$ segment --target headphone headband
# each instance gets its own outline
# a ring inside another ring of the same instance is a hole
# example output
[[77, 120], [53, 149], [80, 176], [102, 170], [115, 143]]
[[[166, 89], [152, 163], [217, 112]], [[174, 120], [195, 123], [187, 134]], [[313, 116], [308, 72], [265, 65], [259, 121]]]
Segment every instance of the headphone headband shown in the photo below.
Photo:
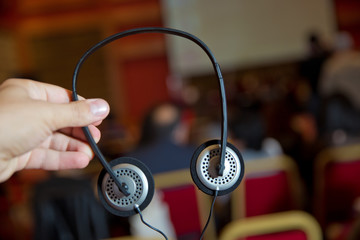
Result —
[[[99, 42], [89, 49], [79, 60], [74, 71], [72, 83], [72, 88], [73, 100], [77, 102], [78, 98], [76, 89], [78, 76], [81, 67], [87, 58], [100, 48], [116, 40], [128, 36], [144, 33], [161, 33], [179, 36], [190, 40], [202, 48], [210, 59], [217, 77], [218, 81], [221, 99], [222, 118], [221, 145], [221, 150], [219, 170], [219, 175], [222, 175], [225, 167], [224, 164], [225, 155], [227, 140], [227, 111], [225, 89], [220, 67], [211, 51], [205, 43], [195, 36], [189, 33], [176, 29], [156, 27], [152, 27], [148, 28], [138, 28], [129, 30], [112, 35]], [[118, 178], [114, 174], [97, 145], [90, 133], [88, 127], [83, 127], [83, 130], [86, 137], [95, 154], [98, 158], [105, 169], [115, 181], [121, 192], [127, 195], [127, 191]]]

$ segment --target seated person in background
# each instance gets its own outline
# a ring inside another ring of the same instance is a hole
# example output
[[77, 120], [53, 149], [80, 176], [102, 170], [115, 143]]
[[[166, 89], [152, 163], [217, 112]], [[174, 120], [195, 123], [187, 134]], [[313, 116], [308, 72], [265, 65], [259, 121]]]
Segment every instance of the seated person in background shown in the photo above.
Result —
[[349, 34], [345, 33], [339, 33], [336, 38], [334, 46], [335, 50], [331, 57], [326, 61], [322, 70], [320, 83], [319, 84], [319, 91], [322, 97], [328, 97], [332, 95], [337, 93], [341, 93], [349, 98], [352, 103], [360, 110], [360, 98], [358, 93], [360, 88], [360, 83], [359, 79], [360, 75], [360, 51], [355, 50], [353, 47], [353, 42], [352, 38]]
[[322, 123], [322, 127], [321, 132], [326, 145], [331, 145], [329, 146], [338, 145], [350, 144], [353, 143], [360, 142], [360, 111], [353, 106], [348, 97], [342, 94], [335, 94], [330, 96], [323, 100], [321, 111], [320, 119]]
[[189, 168], [192, 155], [196, 148], [187, 145], [185, 140], [187, 136], [187, 128], [181, 121], [181, 109], [175, 105], [168, 103], [162, 103], [152, 108], [145, 117], [143, 122], [141, 138], [137, 148], [131, 153], [128, 155], [143, 161], [148, 166], [153, 174], [175, 170]]
[[[246, 168], [246, 161], [249, 161], [257, 159], [278, 156], [283, 154], [282, 148], [280, 144], [276, 139], [265, 137], [265, 126], [264, 121], [260, 113], [256, 110], [244, 110], [239, 112], [229, 124], [228, 141], [234, 145], [240, 152], [245, 162], [245, 170]], [[217, 229], [221, 229], [225, 225], [231, 221], [231, 208], [230, 199], [231, 193], [226, 195], [220, 196], [217, 199], [215, 207], [215, 214], [217, 221]], [[217, 132], [221, 132], [219, 128]], [[216, 125], [220, 127], [220, 124]]]
[[265, 128], [264, 121], [259, 113], [255, 111], [245, 111], [247, 110], [241, 112], [237, 118], [230, 127], [230, 131], [229, 136], [233, 144], [238, 148], [242, 155], [245, 161], [255, 159], [275, 156], [283, 154], [282, 148], [280, 144], [277, 140], [265, 136]]
[[[189, 168], [192, 155], [196, 149], [184, 144], [187, 133], [187, 128], [182, 124], [181, 119], [182, 113], [180, 108], [170, 103], [162, 103], [152, 108], [147, 114], [144, 119], [142, 129], [142, 135], [138, 147], [131, 153], [127, 155], [136, 158], [146, 164], [153, 174], [170, 171]], [[167, 205], [162, 202], [161, 192], [156, 191], [153, 199], [149, 206], [143, 212], [144, 218], [153, 226], [163, 231], [170, 239], [176, 239], [175, 232], [171, 222]], [[152, 236], [157, 237], [159, 235], [141, 223], [138, 216], [130, 217], [131, 234], [137, 236]]]
[[360, 97], [359, 93], [360, 89], [360, 52], [353, 49], [353, 41], [350, 35], [346, 33], [341, 33], [336, 37], [335, 46], [335, 51], [325, 64], [322, 73], [319, 89], [321, 95], [322, 101], [320, 112], [321, 129], [320, 130], [322, 135], [330, 145], [346, 144], [353, 141], [360, 136], [360, 129], [359, 125], [360, 117]]

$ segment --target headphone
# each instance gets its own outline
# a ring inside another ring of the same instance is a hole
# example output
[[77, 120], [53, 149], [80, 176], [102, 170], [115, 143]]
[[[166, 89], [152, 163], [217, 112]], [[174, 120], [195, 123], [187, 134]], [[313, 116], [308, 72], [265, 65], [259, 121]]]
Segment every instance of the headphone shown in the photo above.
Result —
[[[220, 140], [211, 140], [204, 143], [197, 148], [192, 157], [190, 165], [190, 170], [193, 181], [200, 190], [206, 194], [213, 196], [215, 201], [216, 196], [230, 193], [239, 185], [244, 175], [244, 161], [239, 151], [231, 144], [227, 142], [227, 115], [225, 89], [220, 67], [207, 45], [195, 36], [186, 32], [170, 28], [152, 27], [150, 28], [138, 28], [129, 30], [112, 35], [99, 42], [89, 49], [79, 60], [74, 71], [72, 83], [73, 98], [74, 102], [78, 100], [78, 96], [76, 91], [77, 79], [80, 69], [85, 60], [98, 49], [116, 40], [127, 36], [144, 33], [160, 33], [174, 35], [185, 38], [193, 42], [203, 49], [209, 58], [213, 66], [218, 81], [221, 99], [222, 120]], [[103, 167], [98, 179], [97, 187], [100, 201], [107, 210], [113, 214], [118, 216], [127, 217], [139, 213], [148, 206], [151, 201], [154, 194], [155, 185], [153, 177], [150, 171], [144, 163], [136, 159], [128, 157], [120, 157], [107, 163], [107, 161], [91, 135], [88, 127], [83, 127], [83, 131], [92, 149]]]

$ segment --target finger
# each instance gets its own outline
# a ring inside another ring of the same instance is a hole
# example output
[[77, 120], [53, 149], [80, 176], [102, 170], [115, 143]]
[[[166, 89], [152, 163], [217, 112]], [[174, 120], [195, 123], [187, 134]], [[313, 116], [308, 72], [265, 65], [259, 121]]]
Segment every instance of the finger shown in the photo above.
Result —
[[92, 125], [97, 126], [99, 126], [102, 122], [102, 120], [92, 123]]
[[[46, 101], [56, 103], [67, 103], [73, 101], [72, 91], [69, 90], [55, 85], [44, 83], [33, 81], [31, 81], [32, 88], [30, 88], [30, 90], [29, 94], [32, 98]], [[81, 96], [77, 95], [79, 100], [84, 100], [85, 98]]]
[[[31, 98], [55, 103], [67, 103], [71, 101], [72, 101], [72, 91], [66, 89], [55, 85], [24, 79], [8, 79], [7, 84], [11, 85], [15, 85], [19, 87], [24, 88], [28, 93]], [[84, 98], [78, 95], [79, 100], [84, 100]]]
[[[83, 128], [67, 128], [59, 130], [59, 132], [69, 136], [71, 136], [78, 139], [83, 141], [87, 141], [87, 139], [82, 129]], [[101, 137], [101, 133], [99, 129], [96, 127], [92, 125], [89, 125], [88, 127], [93, 138], [94, 138], [95, 142], [97, 142], [99, 141]]]
[[87, 166], [91, 159], [88, 155], [82, 152], [72, 151], [74, 152], [66, 152], [43, 148], [38, 148], [33, 150], [26, 160], [26, 165], [23, 167], [26, 169], [36, 169], [55, 170], [70, 169], [74, 169], [83, 168]]
[[109, 111], [109, 107], [108, 103], [104, 100], [100, 99], [90, 99], [88, 100], [78, 101], [67, 104], [54, 104], [50, 107], [48, 112], [50, 121], [48, 123], [50, 128], [54, 131], [64, 128], [69, 127], [80, 127], [87, 126], [91, 124], [102, 120], [108, 115]]
[[91, 149], [88, 144], [84, 142], [74, 138], [68, 136], [61, 133], [53, 133], [52, 137], [47, 138], [49, 139], [42, 144], [41, 143], [41, 147], [59, 151], [75, 151], [82, 152], [86, 154], [91, 158], [93, 157], [93, 153]]

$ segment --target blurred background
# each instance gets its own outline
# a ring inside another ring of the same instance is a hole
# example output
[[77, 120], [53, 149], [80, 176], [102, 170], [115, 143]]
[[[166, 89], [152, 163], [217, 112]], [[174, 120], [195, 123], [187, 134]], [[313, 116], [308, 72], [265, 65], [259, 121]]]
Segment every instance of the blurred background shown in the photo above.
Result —
[[[275, 0], [234, 0], [228, 1], [188, 0], [0, 0], [0, 82], [12, 77], [27, 78], [71, 88], [73, 69], [84, 52], [97, 42], [108, 36], [130, 28], [155, 26], [176, 28], [194, 34], [207, 44], [220, 64], [225, 82], [228, 104], [230, 139], [241, 151], [252, 150], [263, 150], [269, 155], [255, 155], [261, 158], [280, 153], [294, 159], [304, 190], [301, 197], [304, 201], [300, 209], [315, 216], [314, 199], [317, 194], [315, 167], [318, 156], [325, 149], [357, 143], [360, 130], [359, 118], [360, 64], [360, 2], [356, 0], [311, 0], [297, 1]], [[149, 110], [158, 104], [166, 102], [174, 104], [181, 109], [181, 134], [177, 138], [178, 142], [195, 147], [209, 139], [220, 137], [220, 101], [217, 81], [210, 62], [204, 52], [192, 42], [178, 37], [152, 33], [127, 37], [112, 43], [98, 51], [87, 60], [81, 69], [78, 81], [78, 93], [87, 98], [102, 97], [110, 103], [111, 113], [101, 126], [102, 138], [99, 144], [109, 160], [133, 152], [138, 148], [143, 136], [143, 121]], [[1, 216], [0, 239], [32, 239], [36, 228], [32, 210], [37, 186], [54, 175], [94, 180], [101, 168], [97, 161], [93, 161], [84, 171], [51, 173], [38, 170], [29, 170], [18, 173], [1, 185]], [[110, 237], [129, 234], [127, 224], [124, 220], [110, 219]], [[230, 220], [220, 218], [217, 231]], [[350, 203], [352, 220], [355, 215], [353, 205], [355, 201]], [[324, 236], [331, 236], [323, 225]], [[360, 194], [360, 190], [352, 197], [356, 199]]]

